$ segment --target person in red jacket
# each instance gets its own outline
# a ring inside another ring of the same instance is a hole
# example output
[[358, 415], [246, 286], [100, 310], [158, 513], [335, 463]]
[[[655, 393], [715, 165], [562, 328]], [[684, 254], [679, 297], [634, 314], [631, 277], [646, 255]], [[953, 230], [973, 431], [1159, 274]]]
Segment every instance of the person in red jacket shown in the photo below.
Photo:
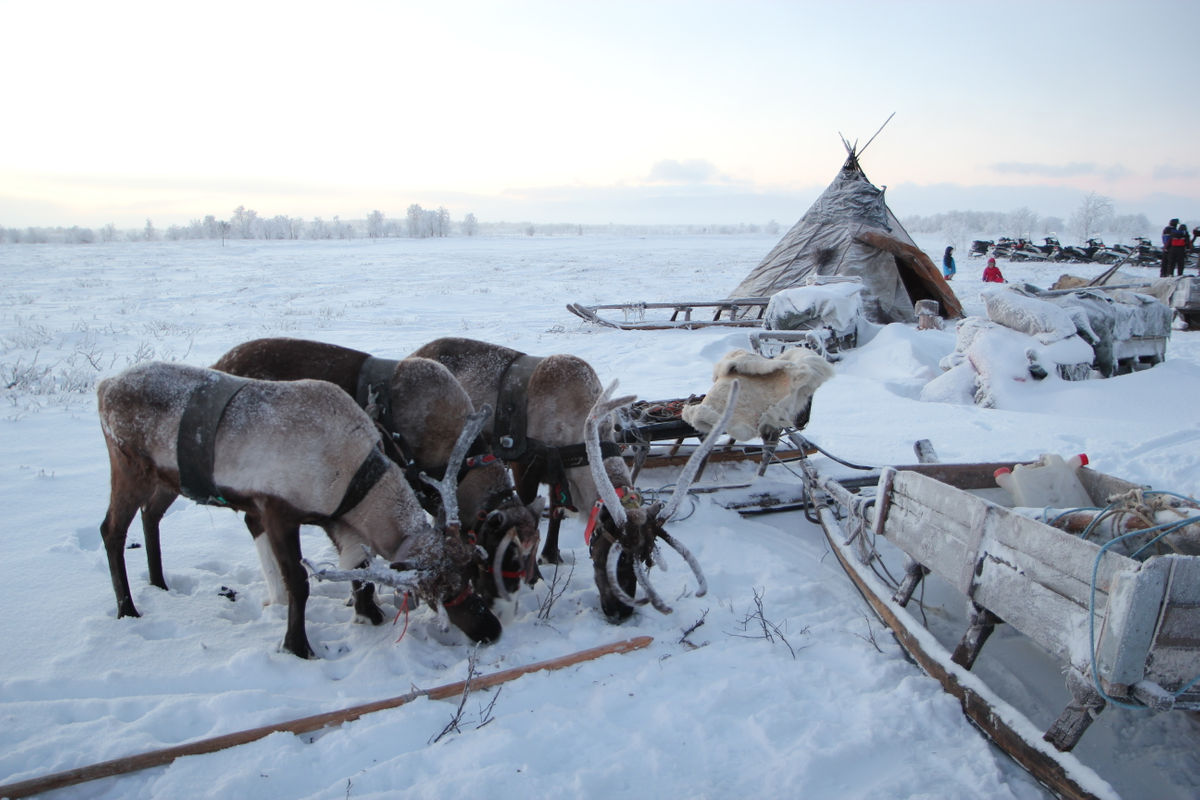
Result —
[[1172, 271], [1177, 278], [1183, 276], [1188, 253], [1191, 248], [1191, 239], [1186, 224], [1178, 223], [1169, 241], [1168, 254], [1169, 267], [1167, 277], [1171, 276]]
[[983, 274], [983, 282], [1005, 283], [1005, 279], [996, 264], [995, 258], [989, 258]]

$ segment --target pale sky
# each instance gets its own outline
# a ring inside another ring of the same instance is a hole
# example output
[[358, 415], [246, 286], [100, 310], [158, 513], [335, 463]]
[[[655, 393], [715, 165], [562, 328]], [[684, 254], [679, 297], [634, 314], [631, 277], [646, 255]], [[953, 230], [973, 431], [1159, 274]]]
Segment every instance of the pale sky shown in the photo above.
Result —
[[609, 223], [792, 223], [832, 179], [846, 156], [838, 134], [863, 144], [896, 112], [861, 160], [898, 215], [956, 210], [1008, 211], [1021, 207], [1066, 218], [1090, 191], [1113, 198], [1116, 212], [1200, 219], [1200, 106], [1194, 87], [1200, 68], [1200, 3], [1195, 0], [1075, 0], [760, 2], [549, 1], [341, 2], [39, 2], [0, 0], [0, 74], [5, 75], [0, 130], [0, 226], [142, 226], [148, 217], [159, 228], [247, 207], [264, 216], [361, 219], [374, 209], [401, 218], [411, 203], [490, 221]]

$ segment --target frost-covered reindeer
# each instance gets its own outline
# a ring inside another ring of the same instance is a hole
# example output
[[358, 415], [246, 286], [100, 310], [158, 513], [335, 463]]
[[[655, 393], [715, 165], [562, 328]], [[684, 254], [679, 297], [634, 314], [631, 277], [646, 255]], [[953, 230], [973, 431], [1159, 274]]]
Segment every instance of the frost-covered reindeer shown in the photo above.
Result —
[[[249, 341], [232, 348], [213, 365], [214, 369], [248, 378], [283, 381], [317, 379], [334, 383], [368, 409], [385, 433], [386, 453], [404, 468], [410, 483], [427, 510], [437, 515], [441, 501], [418, 476], [422, 472], [442, 478], [456, 441], [474, 407], [459, 381], [440, 363], [426, 358], [382, 359], [357, 350], [321, 342], [289, 338], [266, 338]], [[489, 558], [475, 586], [489, 600], [516, 590], [522, 577], [531, 581], [535, 575], [542, 500], [526, 505], [517, 497], [508, 468], [481, 443], [474, 444], [458, 480], [458, 502], [465, 537], [483, 546]]]
[[620, 621], [632, 614], [638, 584], [659, 611], [669, 611], [649, 582], [642, 566], [652, 564], [657, 540], [662, 540], [681, 553], [695, 572], [703, 595], [706, 584], [694, 557], [662, 528], [693, 481], [699, 466], [721, 430], [716, 428], [686, 466], [670, 504], [644, 506], [613, 437], [607, 414], [632, 398], [609, 401], [592, 366], [576, 356], [561, 354], [536, 358], [496, 344], [454, 337], [435, 340], [411, 354], [438, 360], [454, 373], [477, 407], [487, 403], [495, 408], [492, 423], [485, 428], [496, 454], [512, 463], [520, 496], [528, 503], [537, 493], [540, 484], [550, 485], [550, 520], [542, 556], [547, 562], [559, 563], [558, 531], [564, 509], [575, 507], [593, 515], [586, 534], [603, 612], [610, 620]]
[[[250, 380], [196, 367], [156, 362], [141, 364], [99, 383], [99, 412], [111, 466], [111, 499], [101, 530], [120, 616], [139, 616], [132, 599], [124, 558], [125, 535], [136, 512], [141, 511], [151, 584], [165, 590], [158, 523], [179, 493], [197, 501], [242, 511], [257, 540], [265, 536], [281, 572], [290, 602], [283, 648], [305, 659], [314, 655], [305, 633], [304, 616], [309, 589], [300, 549], [300, 525], [320, 525], [338, 547], [342, 567], [361, 567], [369, 554], [378, 554], [398, 568], [415, 569], [414, 592], [436, 608], [444, 607], [451, 622], [475, 641], [494, 641], [501, 633], [500, 623], [470, 587], [476, 548], [431, 526], [399, 468], [381, 453], [379, 433], [371, 419], [341, 389], [321, 381], [274, 382]], [[355, 584], [356, 611], [379, 622], [383, 619], [369, 584]]]

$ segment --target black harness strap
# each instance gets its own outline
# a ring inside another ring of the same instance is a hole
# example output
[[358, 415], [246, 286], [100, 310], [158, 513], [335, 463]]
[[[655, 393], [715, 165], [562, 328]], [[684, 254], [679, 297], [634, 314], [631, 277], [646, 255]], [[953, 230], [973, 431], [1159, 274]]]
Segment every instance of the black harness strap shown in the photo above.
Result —
[[543, 358], [522, 354], [514, 358], [501, 377], [493, 423], [493, 446], [495, 454], [504, 460], [519, 461], [525, 454], [529, 444], [526, 431], [527, 425], [527, 388], [533, 371]]
[[[355, 399], [359, 406], [365, 410], [373, 403], [377, 412], [374, 419], [384, 439], [385, 454], [407, 471], [414, 470], [412, 449], [400, 433], [394, 429], [393, 404], [391, 380], [400, 361], [368, 356], [361, 365], [357, 379]], [[407, 477], [415, 489], [423, 485], [415, 472]]]
[[[564, 470], [589, 464], [584, 443], [554, 447], [527, 436], [527, 420], [528, 386], [532, 373], [543, 358], [520, 354], [510, 362], [500, 380], [492, 430], [493, 451], [501, 460], [521, 462], [526, 471], [521, 494], [536, 490], [529, 483], [538, 482], [560, 487], [566, 506], [571, 504]], [[601, 442], [602, 457], [607, 458], [621, 455], [620, 448], [614, 441]]]
[[[565, 472], [568, 468], [587, 466], [589, 462], [586, 450], [586, 445], [582, 443], [553, 447], [533, 439], [528, 439], [528, 447], [522, 462], [526, 469], [525, 481], [532, 482], [525, 487], [526, 491], [536, 491], [532, 484], [544, 483], [552, 487], [551, 497], [555, 503], [569, 507], [574, 506]], [[602, 458], [621, 456], [620, 446], [611, 441], [601, 441], [600, 446]], [[554, 491], [559, 492], [556, 497]]]
[[249, 383], [247, 379], [214, 372], [211, 378], [192, 392], [183, 413], [177, 437], [177, 461], [179, 469], [180, 494], [198, 503], [210, 505], [226, 505], [227, 501], [221, 496], [214, 482], [214, 449], [216, 434], [223, 415], [231, 399]]
[[373, 400], [379, 410], [380, 420], [384, 426], [390, 430], [392, 418], [392, 401], [390, 389], [391, 379], [400, 361], [368, 356], [361, 366], [358, 376], [355, 397], [359, 406], [365, 409]]
[[359, 504], [385, 473], [390, 465], [390, 461], [377, 446], [372, 448], [350, 481], [341, 502], [330, 518], [338, 519]]

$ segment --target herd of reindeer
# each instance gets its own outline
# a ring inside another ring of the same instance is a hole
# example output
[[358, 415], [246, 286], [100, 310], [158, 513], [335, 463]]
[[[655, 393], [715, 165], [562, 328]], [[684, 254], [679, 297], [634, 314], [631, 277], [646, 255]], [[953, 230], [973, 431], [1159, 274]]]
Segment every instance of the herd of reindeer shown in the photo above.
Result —
[[[119, 616], [137, 616], [124, 560], [127, 530], [140, 510], [151, 585], [165, 590], [158, 524], [177, 496], [242, 512], [260, 557], [270, 602], [289, 605], [282, 648], [304, 659], [316, 656], [304, 630], [309, 574], [301, 550], [300, 526], [321, 526], [338, 550], [340, 570], [330, 576], [350, 581], [355, 620], [380, 624], [385, 618], [375, 597], [375, 583], [390, 585], [407, 601], [428, 603], [444, 626], [453, 624], [474, 642], [494, 642], [502, 632], [493, 604], [539, 578], [540, 520], [549, 518], [540, 561], [560, 564], [559, 525], [567, 508], [590, 512], [586, 536], [602, 611], [613, 623], [627, 619], [643, 603], [670, 613], [648, 577], [662, 542], [676, 550], [693, 569], [701, 597], [708, 587], [695, 557], [664, 529], [734, 408], [736, 399], [683, 469], [671, 500], [644, 505], [612, 435], [611, 415], [633, 397], [612, 398], [590, 365], [573, 355], [531, 356], [498, 345], [461, 338], [439, 338], [399, 361], [317, 341], [271, 337], [238, 344], [209, 368], [162, 362], [144, 362], [98, 384], [98, 408], [111, 467], [111, 495], [101, 528]], [[538, 496], [541, 484], [549, 486], [549, 503]]]

